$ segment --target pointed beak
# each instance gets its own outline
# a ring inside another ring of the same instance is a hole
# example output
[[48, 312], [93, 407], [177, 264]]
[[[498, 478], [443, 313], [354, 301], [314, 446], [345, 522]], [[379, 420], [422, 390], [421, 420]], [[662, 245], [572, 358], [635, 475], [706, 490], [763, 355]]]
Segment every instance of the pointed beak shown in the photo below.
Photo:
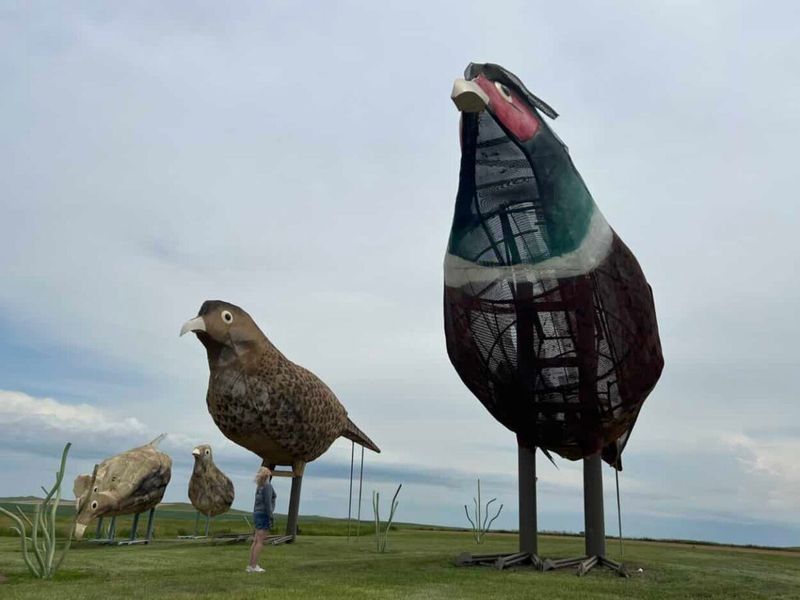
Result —
[[195, 448], [194, 450], [193, 448], [192, 455], [195, 457], [199, 457], [200, 455], [200, 450], [197, 448]]
[[456, 79], [451, 93], [451, 98], [460, 112], [477, 113], [483, 111], [489, 103], [489, 96], [473, 81], [468, 81], [464, 79]]
[[180, 331], [180, 336], [182, 336], [188, 332], [206, 331], [206, 328], [204, 320], [202, 317], [198, 316], [186, 322], [182, 327]]
[[77, 523], [76, 522], [74, 532], [76, 541], [77, 540], [81, 540], [83, 537], [85, 530], [87, 526], [84, 524]]

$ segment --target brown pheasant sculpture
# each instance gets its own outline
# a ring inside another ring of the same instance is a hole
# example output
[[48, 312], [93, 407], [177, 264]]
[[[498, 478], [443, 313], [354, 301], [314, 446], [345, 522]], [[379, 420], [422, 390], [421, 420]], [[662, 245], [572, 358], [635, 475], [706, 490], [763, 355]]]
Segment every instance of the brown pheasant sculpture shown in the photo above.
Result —
[[208, 410], [222, 433], [232, 441], [258, 455], [266, 466], [291, 465], [295, 476], [302, 475], [304, 465], [322, 455], [338, 437], [342, 436], [376, 452], [381, 450], [348, 417], [345, 409], [328, 386], [311, 372], [287, 359], [267, 338], [246, 311], [232, 304], [221, 301], [207, 301], [202, 304], [198, 316], [184, 324], [181, 335], [192, 330], [207, 350], [210, 373], [207, 395]]
[[188, 495], [192, 504], [197, 511], [207, 517], [212, 517], [228, 512], [234, 500], [234, 486], [232, 482], [214, 463], [211, 447], [206, 444], [197, 446], [193, 449], [194, 465], [193, 472], [189, 482]]
[[[286, 536], [272, 544], [293, 541], [297, 531], [301, 483], [305, 464], [321, 456], [338, 437], [342, 436], [376, 452], [381, 450], [348, 417], [346, 411], [329, 387], [311, 372], [287, 359], [267, 338], [247, 313], [237, 306], [221, 301], [207, 301], [202, 304], [198, 316], [183, 325], [181, 335], [193, 331], [206, 349], [210, 372], [207, 396], [208, 409], [215, 423], [226, 437], [259, 456], [275, 475], [292, 477]], [[277, 465], [291, 465], [291, 471], [274, 470]]]

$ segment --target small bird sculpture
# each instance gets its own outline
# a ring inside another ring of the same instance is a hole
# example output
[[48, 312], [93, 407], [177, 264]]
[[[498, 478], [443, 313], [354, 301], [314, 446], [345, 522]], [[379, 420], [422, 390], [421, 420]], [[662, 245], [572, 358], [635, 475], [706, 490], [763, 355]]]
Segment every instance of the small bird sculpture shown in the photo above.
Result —
[[348, 418], [347, 412], [329, 387], [313, 373], [285, 357], [269, 340], [246, 311], [235, 305], [219, 300], [203, 302], [197, 316], [183, 325], [180, 333], [194, 332], [206, 350], [210, 373], [207, 394], [207, 407], [216, 425], [227, 438], [259, 456], [263, 464], [273, 470], [276, 465], [292, 466], [293, 485], [288, 529], [294, 528], [293, 515], [299, 503], [299, 480], [306, 464], [322, 455], [338, 437], [344, 437], [376, 452], [380, 452], [378, 446]]
[[227, 512], [230, 508], [234, 499], [234, 486], [232, 482], [214, 463], [212, 450], [210, 445], [204, 444], [193, 448], [194, 465], [193, 472], [189, 482], [188, 495], [192, 504], [198, 512], [206, 516], [206, 535], [208, 535], [210, 518]]
[[96, 465], [92, 474], [79, 475], [74, 481], [74, 493], [76, 500], [76, 520], [75, 531], [76, 539], [81, 539], [87, 526], [94, 518], [137, 514], [155, 507], [161, 500], [171, 477], [171, 457], [157, 449], [158, 444], [167, 434], [163, 434], [147, 444], [132, 449], [109, 458]]

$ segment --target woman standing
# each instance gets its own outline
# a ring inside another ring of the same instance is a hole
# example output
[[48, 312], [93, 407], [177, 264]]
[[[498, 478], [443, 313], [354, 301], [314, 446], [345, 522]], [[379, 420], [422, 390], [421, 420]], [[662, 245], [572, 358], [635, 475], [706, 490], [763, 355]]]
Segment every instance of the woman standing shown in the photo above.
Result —
[[269, 468], [261, 466], [255, 476], [256, 489], [253, 513], [255, 528], [254, 536], [250, 551], [250, 562], [246, 569], [247, 572], [264, 572], [265, 570], [257, 564], [266, 538], [272, 525], [276, 498], [276, 494], [270, 482], [272, 474]]

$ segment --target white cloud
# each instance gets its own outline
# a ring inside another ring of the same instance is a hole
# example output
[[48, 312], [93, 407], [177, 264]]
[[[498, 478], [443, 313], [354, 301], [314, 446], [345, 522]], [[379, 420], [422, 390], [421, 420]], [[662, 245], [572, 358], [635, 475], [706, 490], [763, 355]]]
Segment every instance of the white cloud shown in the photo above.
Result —
[[[151, 422], [145, 423], [135, 417], [123, 415], [116, 411], [98, 407], [88, 403], [72, 404], [49, 398], [40, 398], [18, 391], [0, 390], [0, 447], [22, 452], [52, 454], [55, 449], [60, 450], [67, 441], [72, 442], [73, 448], [72, 454], [99, 460], [141, 444], [147, 443], [162, 433], [168, 434], [159, 447], [178, 458], [177, 462], [190, 463], [191, 449], [203, 439], [185, 431], [175, 430], [174, 424], [155, 418]], [[213, 436], [215, 446], [228, 453], [237, 446], [220, 436]]]
[[26, 433], [33, 434], [47, 433], [51, 435], [57, 433], [64, 436], [85, 435], [118, 435], [145, 434], [147, 430], [144, 424], [132, 417], [119, 417], [106, 410], [102, 410], [88, 404], [65, 404], [49, 398], [38, 398], [16, 391], [0, 390], [0, 435], [6, 439]]
[[760, 503], [776, 517], [780, 515], [797, 521], [797, 502], [800, 497], [800, 465], [797, 460], [800, 455], [800, 439], [786, 439], [758, 440], [743, 434], [728, 436], [726, 441], [745, 471], [749, 474], [752, 485], [749, 491], [751, 500]]

